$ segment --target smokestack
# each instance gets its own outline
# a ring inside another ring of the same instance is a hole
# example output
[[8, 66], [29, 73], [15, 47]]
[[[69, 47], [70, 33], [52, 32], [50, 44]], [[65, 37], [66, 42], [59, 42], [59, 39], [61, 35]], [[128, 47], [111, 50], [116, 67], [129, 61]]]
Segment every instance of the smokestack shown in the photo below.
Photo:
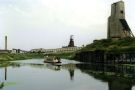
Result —
[[7, 50], [7, 36], [5, 36], [5, 50]]

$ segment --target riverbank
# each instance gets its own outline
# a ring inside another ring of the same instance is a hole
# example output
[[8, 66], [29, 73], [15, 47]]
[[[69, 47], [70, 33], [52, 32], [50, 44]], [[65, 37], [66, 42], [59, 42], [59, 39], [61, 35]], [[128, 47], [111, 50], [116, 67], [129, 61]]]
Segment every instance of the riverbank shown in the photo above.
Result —
[[125, 38], [123, 39], [116, 40], [106, 39], [96, 40], [91, 44], [89, 44], [85, 47], [80, 50], [80, 52], [85, 51], [91, 51], [102, 50], [106, 52], [113, 52], [117, 53], [122, 52], [134, 52], [135, 50], [135, 38]]
[[123, 38], [125, 39], [114, 40], [108, 39], [96, 40], [91, 44], [88, 45], [77, 52], [76, 53], [74, 57], [72, 58], [83, 62], [100, 63], [112, 63], [116, 64], [115, 63], [125, 64], [129, 63], [127, 64], [135, 63], [135, 38]]
[[70, 59], [72, 56], [73, 58], [74, 52], [70, 52], [68, 53], [60, 53], [50, 54], [44, 55], [46, 56], [54, 56], [59, 57], [65, 59]]
[[72, 57], [73, 53], [61, 53], [51, 54], [45, 55], [42, 53], [19, 53], [15, 54], [7, 53], [1, 53], [0, 56], [0, 61], [7, 61], [20, 60], [32, 59], [39, 58], [44, 58], [46, 56], [54, 56], [59, 57], [64, 59], [68, 59]]
[[1, 53], [0, 56], [0, 61], [7, 61], [20, 60], [30, 59], [35, 58], [43, 58], [45, 56], [43, 54], [39, 53], [19, 53], [15, 54], [7, 53]]

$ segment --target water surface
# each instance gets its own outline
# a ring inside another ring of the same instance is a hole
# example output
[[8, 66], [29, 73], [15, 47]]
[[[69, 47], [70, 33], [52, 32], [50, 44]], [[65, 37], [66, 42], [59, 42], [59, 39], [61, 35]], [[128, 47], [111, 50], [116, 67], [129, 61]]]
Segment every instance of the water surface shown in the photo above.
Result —
[[17, 61], [2, 63], [0, 65], [0, 87], [1, 89], [0, 90], [135, 90], [134, 86], [135, 82], [134, 76], [135, 76], [134, 71], [135, 73], [135, 69], [134, 67], [120, 66], [114, 66], [96, 65], [80, 63], [75, 61], [67, 60], [62, 59], [62, 65], [54, 65], [46, 63], [43, 63], [43, 59], [30, 59], [32, 60], [27, 60]]

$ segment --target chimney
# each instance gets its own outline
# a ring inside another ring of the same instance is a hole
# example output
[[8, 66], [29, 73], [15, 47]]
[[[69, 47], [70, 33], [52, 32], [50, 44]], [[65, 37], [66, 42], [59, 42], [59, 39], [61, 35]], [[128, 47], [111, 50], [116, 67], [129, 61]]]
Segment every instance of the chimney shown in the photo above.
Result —
[[5, 50], [7, 50], [7, 36], [5, 36]]

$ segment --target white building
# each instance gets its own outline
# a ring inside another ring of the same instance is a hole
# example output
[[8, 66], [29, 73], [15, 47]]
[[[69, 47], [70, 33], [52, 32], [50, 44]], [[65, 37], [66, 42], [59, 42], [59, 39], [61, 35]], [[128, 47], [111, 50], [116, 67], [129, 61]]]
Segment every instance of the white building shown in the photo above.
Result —
[[83, 47], [66, 47], [64, 48], [51, 49], [45, 49], [41, 48], [37, 49], [33, 49], [29, 52], [37, 52], [35, 53], [40, 52], [47, 54], [59, 53], [63, 53], [74, 52], [81, 49]]

